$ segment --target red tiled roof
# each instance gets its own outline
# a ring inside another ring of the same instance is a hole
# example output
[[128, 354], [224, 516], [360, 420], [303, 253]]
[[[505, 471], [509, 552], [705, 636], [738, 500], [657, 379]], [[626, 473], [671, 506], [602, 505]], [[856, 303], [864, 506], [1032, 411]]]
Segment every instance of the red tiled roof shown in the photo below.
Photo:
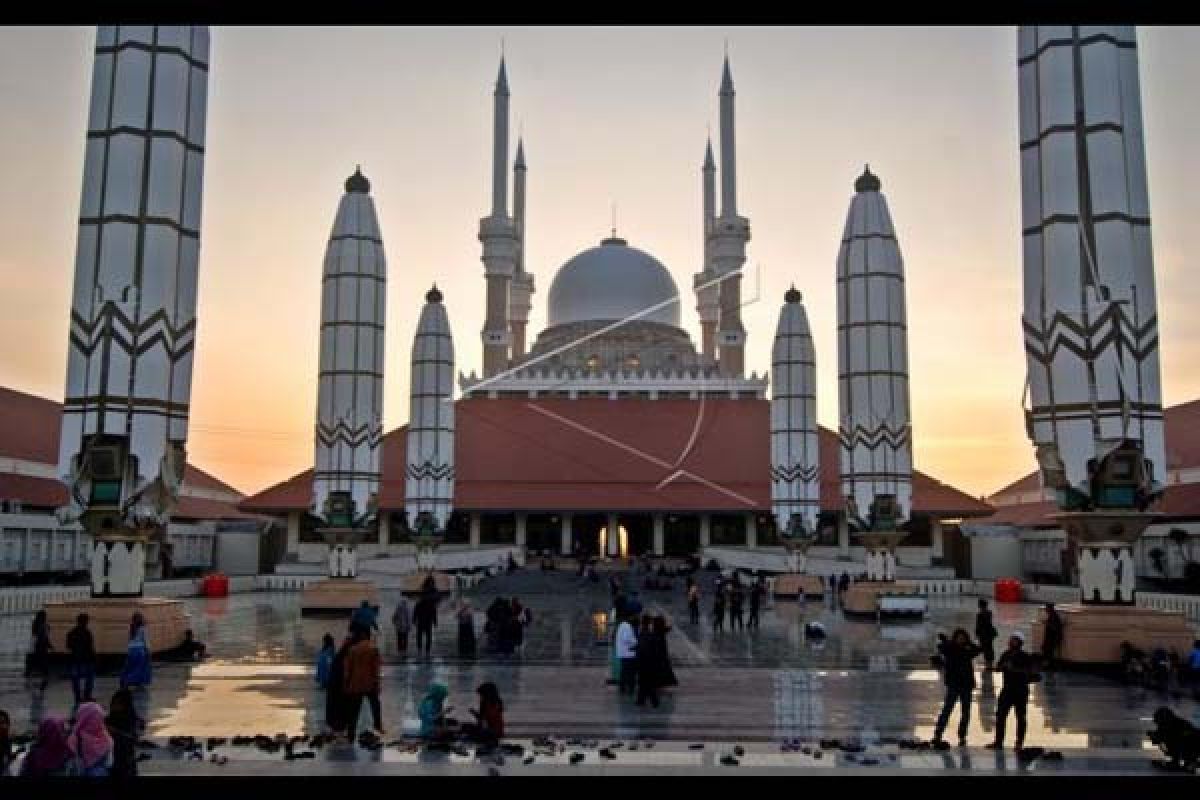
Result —
[[[456, 402], [456, 477], [454, 507], [461, 510], [528, 510], [532, 511], [655, 510], [738, 511], [765, 510], [771, 507], [769, 475], [769, 401], [753, 399], [574, 399], [470, 398]], [[920, 472], [914, 472], [914, 511], [945, 517], [987, 516], [991, 507]], [[312, 471], [306, 471], [241, 502], [242, 510], [275, 513], [310, 507]], [[384, 440], [381, 507], [386, 510], [403, 510], [406, 427], [391, 431]], [[835, 434], [821, 428], [822, 508], [833, 511], [842, 508], [838, 476], [838, 447]]]

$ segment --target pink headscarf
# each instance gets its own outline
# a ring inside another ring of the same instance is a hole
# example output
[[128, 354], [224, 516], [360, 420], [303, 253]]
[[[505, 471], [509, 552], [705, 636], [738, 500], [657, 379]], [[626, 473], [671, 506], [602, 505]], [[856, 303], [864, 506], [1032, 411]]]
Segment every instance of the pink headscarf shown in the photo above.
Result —
[[72, 753], [78, 757], [86, 769], [92, 767], [112, 749], [114, 744], [105, 724], [103, 709], [96, 702], [82, 704], [76, 712], [75, 724], [69, 735], [67, 744]]

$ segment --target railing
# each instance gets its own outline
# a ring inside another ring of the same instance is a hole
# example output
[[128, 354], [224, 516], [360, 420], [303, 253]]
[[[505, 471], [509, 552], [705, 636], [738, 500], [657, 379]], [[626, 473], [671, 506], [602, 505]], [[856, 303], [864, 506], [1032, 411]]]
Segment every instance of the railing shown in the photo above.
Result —
[[17, 587], [0, 590], [0, 615], [33, 613], [43, 608], [47, 603], [77, 600], [90, 596], [90, 587], [86, 586], [40, 586], [38, 587]]
[[324, 580], [328, 576], [320, 575], [259, 575], [256, 580], [256, 590], [261, 591], [302, 591], [311, 584]]
[[1200, 596], [1149, 592], [1136, 592], [1135, 601], [1138, 607], [1163, 611], [1182, 612], [1186, 618], [1194, 623], [1200, 622]]

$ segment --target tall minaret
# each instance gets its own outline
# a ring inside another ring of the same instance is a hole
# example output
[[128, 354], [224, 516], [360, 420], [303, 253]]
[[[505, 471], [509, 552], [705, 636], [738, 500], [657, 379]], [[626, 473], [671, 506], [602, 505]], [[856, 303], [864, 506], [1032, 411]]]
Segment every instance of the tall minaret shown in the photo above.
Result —
[[703, 184], [702, 231], [702, 249], [703, 265], [701, 271], [694, 275], [694, 285], [697, 297], [697, 310], [701, 325], [702, 354], [711, 359], [716, 358], [715, 341], [719, 310], [719, 284], [714, 282], [715, 275], [712, 263], [710, 237], [714, 227], [716, 214], [715, 167], [710, 138], [706, 143], [705, 157], [702, 169]]
[[524, 356], [526, 349], [526, 330], [534, 286], [533, 275], [526, 271], [525, 227], [526, 217], [526, 165], [522, 139], [519, 138], [514, 170], [514, 220], [518, 244], [516, 266], [510, 289], [509, 317], [512, 340], [512, 349], [511, 357], [514, 362]]
[[720, 92], [721, 186], [721, 215], [716, 219], [711, 237], [711, 259], [716, 276], [723, 278], [719, 284], [719, 314], [717, 342], [721, 372], [728, 377], [741, 377], [744, 372], [745, 331], [740, 317], [741, 293], [741, 269], [745, 261], [745, 247], [750, 238], [749, 221], [737, 214], [736, 193], [736, 160], [734, 112], [734, 87], [727, 57], [724, 63]]
[[507, 211], [508, 128], [508, 109], [509, 93], [504, 58], [500, 64], [494, 95], [494, 128], [491, 215], [480, 220], [479, 238], [483, 246], [482, 256], [487, 284], [485, 321], [482, 331], [485, 377], [492, 377], [508, 367], [511, 338], [508, 318], [510, 307], [510, 285], [516, 269], [519, 247], [516, 228]]
[[815, 352], [801, 293], [793, 287], [786, 292], [779, 318], [772, 353], [771, 388], [771, 468], [773, 509], [778, 529], [785, 540], [808, 539], [816, 533], [819, 510], [819, 455], [816, 410]]
[[195, 330], [210, 31], [204, 26], [101, 26], [97, 30], [77, 245], [58, 471], [68, 490], [68, 502], [59, 512], [64, 521], [79, 519], [93, 538], [91, 589], [95, 597], [140, 597], [144, 588], [146, 540], [165, 533], [185, 467]]
[[1092, 515], [1066, 515], [1063, 524], [1070, 539], [1080, 543], [1080, 583], [1085, 601], [1132, 603], [1136, 575], [1130, 547], [1150, 519], [1139, 514], [1165, 487], [1167, 472], [1161, 398], [1156, 298], [1135, 31], [1132, 26], [1032, 26], [1018, 29], [1018, 55], [1024, 285], [1023, 326], [1030, 405], [1025, 418], [1046, 488], [1054, 490], [1059, 507], [1068, 512], [1120, 511], [1123, 522], [1110, 515], [1088, 525]]
[[851, 202], [837, 261], [837, 297], [841, 466], [841, 484], [850, 525], [856, 530], [893, 531], [906, 522], [911, 512], [911, 434], [903, 261], [879, 178], [866, 169], [854, 184], [856, 193]]
[[428, 524], [434, 533], [443, 534], [452, 511], [454, 488], [454, 405], [452, 401], [454, 361], [453, 343], [442, 294], [435, 285], [426, 295], [426, 303], [421, 312], [413, 344], [410, 413], [407, 442], [405, 486], [405, 506], [410, 530], [420, 530]]
[[[386, 284], [386, 261], [369, 183], [358, 168], [345, 182], [345, 193], [339, 202], [323, 265], [319, 368], [312, 511], [324, 528], [363, 529], [375, 520], [381, 470]], [[353, 542], [339, 542], [331, 555], [331, 577], [346, 578], [356, 575]]]

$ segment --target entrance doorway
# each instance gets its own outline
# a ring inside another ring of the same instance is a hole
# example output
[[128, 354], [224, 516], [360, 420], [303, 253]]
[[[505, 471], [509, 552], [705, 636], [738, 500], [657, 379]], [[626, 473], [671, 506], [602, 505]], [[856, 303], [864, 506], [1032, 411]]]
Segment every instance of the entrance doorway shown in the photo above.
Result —
[[624, 530], [623, 555], [638, 557], [653, 551], [653, 519], [651, 515], [642, 514], [632, 515], [618, 515], [618, 526]]
[[605, 514], [575, 514], [572, 520], [572, 553], [590, 557], [596, 557], [602, 555], [602, 548], [607, 519]]
[[667, 514], [664, 523], [664, 555], [672, 557], [687, 557], [698, 553], [700, 549], [700, 517], [696, 515], [677, 515]]

